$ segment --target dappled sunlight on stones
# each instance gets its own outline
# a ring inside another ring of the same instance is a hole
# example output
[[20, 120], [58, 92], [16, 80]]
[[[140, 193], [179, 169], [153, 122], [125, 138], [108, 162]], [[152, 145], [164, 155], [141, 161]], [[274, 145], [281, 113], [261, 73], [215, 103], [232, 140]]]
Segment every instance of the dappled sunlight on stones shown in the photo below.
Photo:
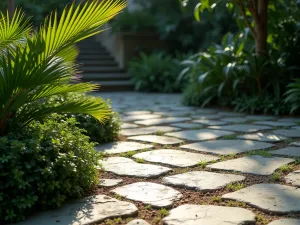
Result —
[[248, 156], [236, 159], [220, 162], [213, 164], [208, 166], [209, 168], [221, 170], [236, 171], [253, 174], [260, 175], [270, 175], [277, 169], [281, 166], [292, 162], [296, 160], [286, 158], [276, 157], [265, 157], [258, 155], [254, 155], [252, 156]]
[[208, 141], [189, 144], [180, 146], [182, 148], [188, 149], [192, 149], [198, 151], [207, 152], [215, 154], [223, 155], [236, 154], [246, 152], [253, 150], [263, 149], [273, 147], [274, 145], [267, 143], [248, 140], [216, 140], [214, 141]]
[[109, 154], [115, 154], [127, 152], [132, 151], [136, 151], [145, 149], [149, 148], [153, 148], [153, 145], [147, 144], [143, 144], [135, 142], [113, 142], [109, 143], [96, 146], [96, 150], [98, 151], [102, 151]]
[[175, 201], [179, 200], [182, 196], [182, 194], [178, 191], [170, 187], [163, 185], [154, 183], [146, 182], [139, 182], [135, 183], [120, 187], [116, 188], [111, 191], [123, 197], [130, 199], [130, 200], [139, 201], [143, 202], [145, 204], [150, 205], [154, 207], [170, 207], [173, 203]]
[[207, 129], [201, 129], [197, 130], [189, 130], [176, 132], [168, 133], [167, 133], [164, 135], [171, 136], [188, 140], [195, 141], [208, 140], [213, 139], [227, 135], [231, 135], [234, 133], [227, 131], [222, 131]]
[[218, 206], [208, 205], [199, 205], [185, 204], [187, 205], [182, 205], [170, 211], [169, 216], [165, 217], [163, 220], [166, 225], [228, 225], [255, 224], [255, 214], [249, 210], [241, 208], [233, 207]]
[[195, 153], [188, 152], [184, 151], [168, 149], [159, 149], [161, 150], [156, 150], [140, 153], [133, 156], [133, 157], [143, 159], [150, 162], [168, 164], [173, 166], [184, 167], [188, 167], [197, 165], [200, 162], [207, 162], [219, 159], [219, 158], [214, 156]]
[[300, 189], [294, 187], [278, 184], [255, 184], [257, 185], [250, 186], [235, 192], [226, 194], [222, 196], [225, 199], [230, 199], [244, 202], [250, 204], [250, 205], [265, 211], [274, 213], [283, 214], [295, 212], [300, 212]]

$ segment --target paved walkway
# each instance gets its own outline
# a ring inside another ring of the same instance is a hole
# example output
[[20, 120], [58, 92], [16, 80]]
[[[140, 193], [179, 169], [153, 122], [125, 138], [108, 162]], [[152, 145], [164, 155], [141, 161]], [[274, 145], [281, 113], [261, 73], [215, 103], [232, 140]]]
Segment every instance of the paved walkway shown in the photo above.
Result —
[[255, 116], [215, 109], [188, 107], [180, 105], [180, 95], [128, 93], [100, 93], [102, 97], [111, 99], [114, 110], [119, 112], [123, 122], [120, 141], [99, 146], [96, 150], [106, 152], [106, 157], [101, 161], [103, 169], [100, 174], [101, 181], [96, 195], [65, 205], [62, 209], [38, 215], [21, 224], [32, 225], [40, 224], [47, 225], [59, 224], [64, 225], [91, 224], [133, 224], [199, 225], [259, 224], [282, 225], [300, 225], [300, 166], [299, 162], [300, 152], [300, 118], [280, 118], [272, 116]]

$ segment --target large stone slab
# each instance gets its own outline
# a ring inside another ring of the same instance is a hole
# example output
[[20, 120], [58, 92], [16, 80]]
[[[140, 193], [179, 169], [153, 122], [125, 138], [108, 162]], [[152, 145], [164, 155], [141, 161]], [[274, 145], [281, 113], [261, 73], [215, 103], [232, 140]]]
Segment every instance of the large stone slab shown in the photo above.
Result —
[[281, 155], [295, 157], [300, 157], [300, 147], [285, 147], [287, 148], [278, 149], [280, 150], [271, 151], [272, 154]]
[[154, 114], [166, 116], [171, 117], [188, 117], [193, 113], [190, 111], [172, 111], [174, 112], [166, 111], [162, 111], [160, 112], [154, 112]]
[[125, 111], [124, 114], [131, 115], [139, 115], [150, 114], [151, 112], [150, 111], [142, 110], [136, 110], [134, 111]]
[[299, 118], [292, 117], [288, 118], [281, 118], [276, 121], [283, 122], [294, 122], [299, 123], [300, 122], [300, 118], [298, 117]]
[[300, 147], [300, 141], [298, 142], [293, 142], [289, 144], [292, 145]]
[[284, 126], [294, 126], [297, 124], [293, 122], [287, 122], [271, 121], [257, 121], [259, 122], [255, 122], [255, 124], [259, 124], [271, 126], [279, 126], [277, 127], [281, 126], [279, 127]]
[[221, 170], [234, 171], [259, 175], [270, 175], [277, 169], [281, 166], [292, 162], [295, 160], [291, 159], [278, 157], [265, 157], [258, 155], [253, 155], [231, 160], [219, 162], [211, 165], [208, 165], [209, 168]]
[[198, 123], [211, 126], [218, 125], [216, 126], [220, 125], [224, 125], [228, 123], [226, 122], [214, 120], [200, 119], [196, 120], [194, 120], [191, 122]]
[[163, 175], [173, 170], [171, 169], [166, 167], [149, 164], [139, 163], [136, 162], [131, 159], [126, 158], [122, 157], [110, 157], [103, 160], [100, 160], [100, 162], [105, 171], [111, 172], [118, 175], [122, 176], [143, 177], [147, 178], [152, 177], [157, 177], [161, 175]]
[[129, 225], [151, 225], [149, 223], [144, 220], [140, 219], [137, 219], [133, 220], [126, 224]]
[[222, 118], [221, 121], [223, 121], [227, 123], [243, 123], [249, 120], [250, 119], [248, 119], [244, 117], [229, 117], [225, 118]]
[[208, 141], [196, 143], [189, 144], [180, 146], [182, 148], [188, 149], [192, 149], [198, 151], [207, 152], [215, 154], [223, 155], [236, 154], [246, 152], [253, 150], [264, 149], [269, 148], [275, 146], [272, 144], [262, 142], [247, 140], [215, 140], [213, 141]]
[[208, 205], [198, 205], [186, 204], [178, 207], [170, 211], [168, 216], [163, 219], [165, 225], [230, 225], [255, 224], [256, 219], [255, 218], [255, 214], [249, 210], [241, 208], [235, 207], [231, 207]]
[[136, 215], [138, 211], [137, 207], [133, 204], [128, 202], [118, 200], [105, 195], [95, 195], [67, 204], [60, 208], [56, 210], [47, 211], [36, 215], [30, 218], [23, 222], [17, 223], [17, 225], [59, 225], [57, 224], [66, 225], [88, 225], [101, 222], [107, 219], [112, 218], [127, 216], [132, 216]]
[[201, 119], [206, 120], [217, 119], [221, 118], [221, 116], [217, 114], [206, 114], [208, 115], [204, 114], [206, 115], [200, 114], [195, 114], [190, 116], [192, 117], [190, 118], [197, 119]]
[[300, 170], [296, 170], [298, 171], [295, 171], [289, 174], [285, 177], [285, 181], [288, 183], [292, 183], [291, 184], [296, 186], [299, 187], [300, 187]]
[[130, 140], [135, 140], [148, 142], [161, 144], [164, 145], [169, 145], [178, 144], [183, 142], [184, 141], [176, 138], [170, 137], [169, 137], [154, 135], [143, 135], [139, 136], [134, 136], [127, 138]]
[[164, 135], [171, 136], [172, 136], [188, 140], [197, 141], [205, 140], [214, 139], [224, 136], [228, 135], [232, 135], [233, 133], [229, 131], [223, 131], [208, 129], [202, 129], [198, 130], [190, 130], [175, 132], [167, 133]]
[[231, 174], [226, 174], [216, 173], [204, 171], [191, 171], [193, 172], [182, 173], [184, 174], [179, 174], [171, 176], [164, 177], [162, 181], [164, 184], [177, 186], [185, 188], [194, 189], [198, 191], [204, 192], [207, 191], [211, 191], [223, 188], [224, 187], [229, 183], [242, 181], [246, 178], [244, 176]]
[[121, 129], [125, 129], [134, 128], [140, 127], [138, 125], [127, 123], [122, 123], [121, 125]]
[[96, 150], [99, 151], [103, 151], [109, 154], [117, 154], [132, 151], [136, 151], [151, 148], [153, 148], [153, 145], [147, 144], [143, 144], [135, 142], [112, 142], [105, 144], [96, 146]]
[[300, 220], [298, 219], [286, 218], [288, 219], [282, 219], [273, 221], [267, 225], [300, 225]]
[[173, 123], [187, 121], [191, 119], [187, 117], [167, 117], [165, 118], [150, 119], [146, 120], [138, 121], [134, 122], [137, 124], [148, 126], [156, 125], [165, 124]]
[[263, 116], [256, 115], [252, 116], [246, 116], [247, 119], [252, 120], [260, 121], [273, 120], [277, 119], [277, 117], [273, 116]]
[[214, 109], [204, 108], [200, 108], [202, 109], [196, 109], [196, 112], [200, 114], [213, 114], [218, 112], [218, 110]]
[[126, 136], [143, 135], [149, 134], [153, 134], [157, 132], [168, 132], [180, 130], [181, 129], [169, 126], [153, 126], [149, 127], [144, 127], [133, 129], [123, 129], [121, 132], [122, 135]]
[[233, 125], [215, 126], [210, 126], [209, 128], [213, 129], [226, 130], [238, 132], [256, 132], [262, 130], [267, 130], [272, 128], [269, 126], [258, 125], [248, 124], [233, 124]]
[[258, 184], [239, 190], [235, 192], [226, 194], [222, 196], [225, 199], [231, 199], [239, 201], [245, 202], [252, 206], [268, 212], [284, 214], [287, 213], [300, 212], [300, 189], [293, 187], [284, 185], [276, 184], [268, 184], [262, 183], [264, 184]]
[[274, 143], [282, 141], [286, 139], [286, 137], [285, 136], [269, 133], [255, 133], [253, 134], [248, 134], [237, 136], [238, 139], [243, 139], [259, 141], [269, 142]]
[[135, 183], [120, 187], [113, 189], [112, 192], [129, 199], [131, 200], [144, 202], [142, 203], [149, 205], [150, 205], [154, 207], [168, 207], [172, 205], [174, 201], [179, 200], [182, 196], [182, 194], [174, 189], [170, 187], [168, 187], [164, 185], [154, 183], [146, 182], [138, 182], [136, 183]]
[[139, 120], [145, 120], [159, 118], [161, 117], [161, 115], [147, 114], [143, 114], [141, 115], [130, 115], [121, 117], [121, 121], [127, 122]]
[[168, 149], [159, 149], [161, 150], [157, 150], [140, 153], [133, 156], [133, 157], [138, 158], [140, 158], [150, 162], [167, 164], [170, 165], [180, 167], [187, 167], [194, 166], [198, 164], [202, 161], [206, 161], [207, 162], [219, 159], [219, 158], [214, 156], [202, 154], [188, 152], [184, 151]]
[[300, 131], [297, 129], [281, 129], [273, 131], [273, 133], [285, 136], [292, 138], [300, 138]]
[[99, 186], [106, 187], [112, 187], [117, 185], [123, 182], [123, 180], [121, 179], [100, 179], [99, 182]]
[[247, 114], [243, 113], [231, 112], [219, 112], [218, 114], [222, 116], [235, 117], [245, 116]]
[[295, 126], [291, 128], [296, 129], [300, 130], [300, 126]]
[[187, 129], [195, 129], [195, 128], [199, 129], [203, 127], [203, 125], [196, 123], [174, 123], [169, 125], [171, 126]]

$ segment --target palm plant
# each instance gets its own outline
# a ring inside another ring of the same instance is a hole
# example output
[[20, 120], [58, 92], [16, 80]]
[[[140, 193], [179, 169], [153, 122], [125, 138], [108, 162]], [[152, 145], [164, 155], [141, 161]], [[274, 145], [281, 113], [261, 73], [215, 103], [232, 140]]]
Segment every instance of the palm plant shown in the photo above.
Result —
[[0, 135], [5, 134], [14, 128], [24, 127], [34, 120], [41, 119], [52, 113], [85, 113], [93, 116], [103, 123], [110, 114], [109, 106], [101, 99], [87, 96], [85, 99], [71, 99], [60, 104], [51, 105], [46, 103], [49, 98], [57, 95], [66, 94], [72, 92], [80, 92], [85, 93], [97, 89], [98, 85], [87, 83], [76, 83], [72, 82], [77, 70], [75, 60], [77, 53], [75, 45], [78, 42], [102, 31], [100, 27], [121, 11], [126, 5], [125, 0], [109, 0], [103, 1], [93, 0], [82, 3], [77, 6], [73, 4], [65, 8], [59, 20], [56, 11], [50, 15], [36, 32], [32, 30], [28, 20], [21, 11], [17, 9], [12, 18], [7, 14], [0, 13]]

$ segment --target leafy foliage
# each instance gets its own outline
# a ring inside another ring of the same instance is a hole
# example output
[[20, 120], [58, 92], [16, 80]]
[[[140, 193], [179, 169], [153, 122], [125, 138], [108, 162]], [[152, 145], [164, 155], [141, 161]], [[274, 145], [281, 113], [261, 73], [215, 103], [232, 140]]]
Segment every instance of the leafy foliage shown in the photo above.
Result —
[[[116, 112], [112, 112], [108, 118], [104, 123], [100, 123], [97, 119], [89, 115], [83, 114], [67, 114], [64, 116], [75, 118], [78, 123], [76, 126], [82, 129], [86, 130], [86, 135], [89, 136], [91, 141], [99, 143], [99, 144], [113, 141], [117, 139], [120, 129], [120, 124], [121, 124], [119, 116]], [[56, 105], [62, 104], [63, 102], [72, 100], [73, 101], [84, 100], [86, 97], [86, 95], [81, 93], [69, 93], [65, 95], [61, 95], [53, 97], [48, 100], [47, 104]], [[106, 102], [110, 108], [110, 102], [108, 99]]]
[[[45, 104], [51, 96], [73, 92], [85, 92], [94, 90], [99, 87], [93, 84], [85, 83], [70, 84], [76, 71], [76, 66], [74, 63], [74, 56], [76, 56], [76, 51], [74, 44], [81, 40], [101, 32], [100, 27], [119, 12], [125, 7], [125, 2], [121, 0], [115, 1], [108, 0], [100, 2], [96, 1], [87, 2], [76, 6], [72, 5], [64, 10], [60, 19], [58, 21], [56, 12], [50, 15], [38, 32], [32, 33], [27, 21], [23, 19], [23, 14], [17, 10], [14, 16], [11, 20], [8, 15], [0, 14], [0, 130], [0, 134], [8, 133], [11, 130], [26, 126], [34, 120], [40, 119], [52, 113], [82, 113], [91, 115], [103, 123], [109, 116], [110, 112], [105, 102], [101, 99], [96, 99], [86, 96], [85, 100], [71, 101], [66, 101], [60, 105], [52, 106]], [[31, 35], [28, 35], [29, 30]]]
[[85, 131], [77, 127], [77, 121], [73, 118], [68, 118], [57, 115], [53, 115], [42, 122], [33, 122], [23, 132], [11, 133], [7, 136], [0, 137], [0, 147], [1, 151], [0, 162], [0, 201], [2, 209], [0, 212], [0, 222], [12, 222], [21, 220], [38, 208], [51, 208], [59, 206], [69, 198], [82, 196], [85, 192], [91, 189], [98, 181], [98, 171], [96, 167], [98, 163], [99, 157], [94, 148], [94, 143], [89, 143], [89, 138], [85, 135]]
[[284, 94], [286, 95], [285, 102], [286, 103], [291, 104], [291, 112], [292, 112], [296, 111], [300, 109], [300, 79], [296, 79], [296, 80], [288, 85], [288, 91]]
[[136, 90], [146, 91], [151, 92], [174, 92], [179, 91], [185, 86], [185, 82], [176, 82], [177, 77], [180, 73], [181, 69], [180, 63], [173, 59], [170, 55], [166, 55], [165, 53], [160, 52], [147, 55], [142, 52], [139, 58], [130, 62], [129, 67], [129, 74], [132, 75]]

